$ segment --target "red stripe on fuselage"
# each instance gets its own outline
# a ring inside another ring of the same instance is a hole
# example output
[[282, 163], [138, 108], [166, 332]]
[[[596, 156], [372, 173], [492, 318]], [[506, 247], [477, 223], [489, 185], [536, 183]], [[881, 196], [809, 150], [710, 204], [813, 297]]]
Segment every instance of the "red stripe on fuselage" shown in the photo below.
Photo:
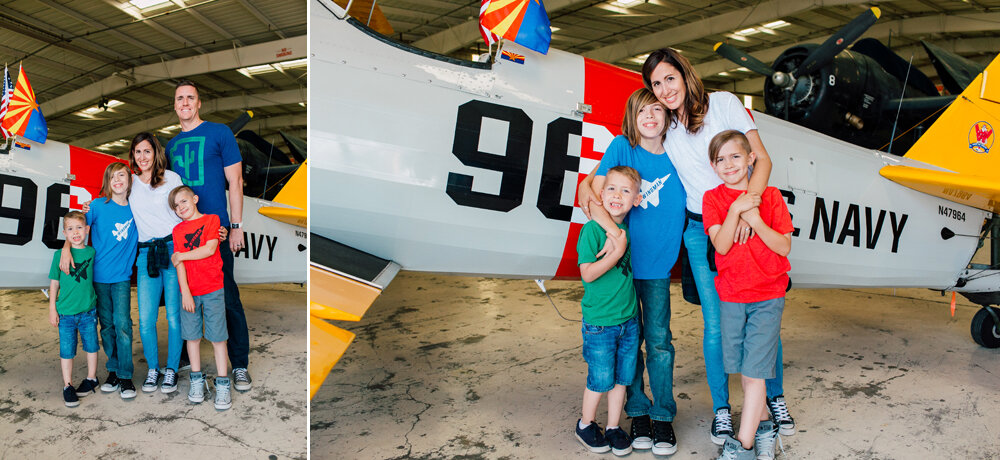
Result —
[[[642, 86], [641, 76], [637, 73], [600, 62], [584, 58], [585, 69], [584, 84], [584, 103], [591, 106], [591, 112], [584, 115], [583, 123], [603, 125], [614, 135], [619, 135], [626, 102], [630, 94]], [[556, 279], [580, 279], [576, 247], [582, 224], [570, 223], [563, 254], [554, 277]], [[599, 161], [604, 152], [594, 150], [594, 139], [582, 137], [580, 157]], [[578, 176], [577, 187], [585, 176], [588, 171]], [[579, 208], [579, 204], [574, 197], [574, 206]]]
[[[103, 180], [104, 172], [108, 165], [114, 162], [120, 162], [128, 165], [128, 162], [113, 156], [70, 145], [69, 149], [70, 155], [70, 173], [76, 176], [69, 185], [86, 189], [94, 199], [99, 196]], [[77, 196], [71, 194], [69, 208], [74, 209], [80, 209], [81, 205], [78, 201]]]

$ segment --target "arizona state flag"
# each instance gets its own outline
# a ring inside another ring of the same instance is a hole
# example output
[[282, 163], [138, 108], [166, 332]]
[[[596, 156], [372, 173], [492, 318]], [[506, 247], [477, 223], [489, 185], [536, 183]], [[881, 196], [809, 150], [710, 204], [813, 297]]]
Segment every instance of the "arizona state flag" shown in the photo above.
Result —
[[551, 32], [550, 23], [541, 0], [490, 0], [484, 11], [480, 14], [481, 26], [505, 39], [510, 40], [543, 54], [547, 53], [551, 39]]
[[13, 94], [10, 100], [7, 112], [2, 121], [2, 127], [13, 135], [23, 137], [43, 144], [47, 138], [47, 125], [36, 101], [34, 93], [21, 65]]

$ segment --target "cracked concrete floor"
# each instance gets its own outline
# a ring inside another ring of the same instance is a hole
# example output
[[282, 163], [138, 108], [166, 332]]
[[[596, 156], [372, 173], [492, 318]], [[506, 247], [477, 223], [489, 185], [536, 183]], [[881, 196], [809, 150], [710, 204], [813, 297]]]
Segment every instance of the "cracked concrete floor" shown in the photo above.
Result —
[[[248, 393], [233, 392], [233, 408], [218, 413], [209, 399], [197, 406], [187, 402], [188, 371], [180, 372], [177, 392], [167, 395], [157, 392], [144, 394], [140, 389], [135, 400], [123, 401], [117, 393], [95, 394], [82, 398], [79, 407], [70, 408], [63, 406], [57, 330], [48, 324], [48, 302], [38, 290], [0, 291], [0, 459], [41, 458], [176, 458], [186, 456], [206, 458], [306, 458], [306, 403], [307, 395], [306, 378], [305, 289], [299, 284], [241, 285], [241, 296], [247, 316], [251, 341], [250, 368], [254, 386]], [[135, 376], [133, 380], [139, 388], [147, 370], [139, 337], [135, 290], [132, 291]], [[203, 369], [212, 376], [217, 375], [210, 344], [202, 341]], [[74, 385], [86, 376], [85, 354], [78, 349], [74, 370]], [[161, 309], [159, 325], [161, 363], [165, 358], [166, 323]], [[106, 356], [99, 351], [98, 376], [102, 382], [107, 373], [104, 367]]]
[[[570, 430], [578, 416], [585, 375], [578, 324], [560, 319], [533, 281], [454, 277], [404, 272], [389, 286], [360, 323], [336, 323], [358, 335], [311, 403], [311, 458], [519, 459], [596, 458], [580, 446]], [[857, 289], [853, 290], [793, 290], [788, 296], [782, 331], [785, 359], [785, 391], [800, 432], [784, 439], [785, 454], [778, 459], [1000, 458], [995, 412], [1000, 403], [996, 385], [1000, 370], [1000, 351], [981, 348], [970, 339], [969, 323], [977, 308], [960, 297], [955, 318], [949, 317], [948, 298], [927, 290]], [[680, 444], [675, 459], [714, 459], [721, 450], [708, 439], [712, 408], [701, 355], [701, 310], [681, 299], [679, 286], [672, 286], [674, 344], [676, 348], [675, 391], [679, 412], [674, 424]], [[580, 282], [547, 282], [547, 288], [564, 316], [579, 319]], [[742, 394], [735, 378], [731, 379], [731, 400], [738, 408]], [[652, 458], [652, 453], [636, 451], [630, 457]], [[603, 427], [606, 415], [602, 409], [598, 416]]]

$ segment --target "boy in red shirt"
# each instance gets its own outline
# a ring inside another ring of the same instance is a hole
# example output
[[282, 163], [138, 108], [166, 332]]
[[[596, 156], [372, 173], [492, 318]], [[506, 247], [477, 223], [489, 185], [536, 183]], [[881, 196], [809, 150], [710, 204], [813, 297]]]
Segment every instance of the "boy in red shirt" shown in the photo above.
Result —
[[[790, 250], [793, 227], [789, 213], [780, 193], [775, 187], [767, 187], [761, 196], [748, 192], [750, 168], [755, 158], [746, 136], [738, 130], [727, 130], [716, 135], [709, 144], [709, 160], [724, 184], [706, 192], [703, 199], [703, 219], [706, 232], [715, 248], [718, 273], [715, 282], [721, 303], [721, 321], [724, 367], [727, 374], [740, 373], [744, 396], [743, 409], [737, 439], [727, 436], [720, 459], [773, 459], [777, 428], [767, 417], [765, 379], [774, 377], [781, 318], [790, 265], [786, 257]], [[741, 217], [755, 232], [745, 244], [734, 245], [736, 227]]]
[[227, 375], [227, 336], [222, 261], [218, 248], [219, 243], [218, 230], [220, 223], [219, 216], [212, 214], [201, 214], [197, 209], [198, 196], [187, 186], [179, 186], [172, 190], [169, 196], [169, 202], [173, 210], [182, 220], [172, 231], [175, 251], [170, 260], [177, 269], [179, 285], [182, 297], [181, 336], [185, 340], [191, 365], [190, 385], [188, 399], [195, 403], [203, 402], [207, 385], [205, 377], [201, 371], [200, 348], [203, 325], [205, 338], [212, 342], [218, 374], [215, 383], [215, 409], [224, 410], [231, 407], [231, 395], [230, 380]]

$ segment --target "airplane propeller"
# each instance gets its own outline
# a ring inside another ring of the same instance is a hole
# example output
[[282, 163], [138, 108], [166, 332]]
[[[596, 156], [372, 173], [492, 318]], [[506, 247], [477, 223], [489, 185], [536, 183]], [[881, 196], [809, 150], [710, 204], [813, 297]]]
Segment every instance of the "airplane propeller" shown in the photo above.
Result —
[[880, 16], [880, 8], [872, 7], [848, 23], [811, 52], [793, 72], [789, 73], [776, 71], [759, 60], [740, 50], [727, 44], [720, 42], [715, 45], [715, 50], [720, 56], [762, 75], [770, 77], [775, 85], [790, 90], [795, 86], [797, 76], [807, 75], [824, 66], [848, 46], [860, 37]]

